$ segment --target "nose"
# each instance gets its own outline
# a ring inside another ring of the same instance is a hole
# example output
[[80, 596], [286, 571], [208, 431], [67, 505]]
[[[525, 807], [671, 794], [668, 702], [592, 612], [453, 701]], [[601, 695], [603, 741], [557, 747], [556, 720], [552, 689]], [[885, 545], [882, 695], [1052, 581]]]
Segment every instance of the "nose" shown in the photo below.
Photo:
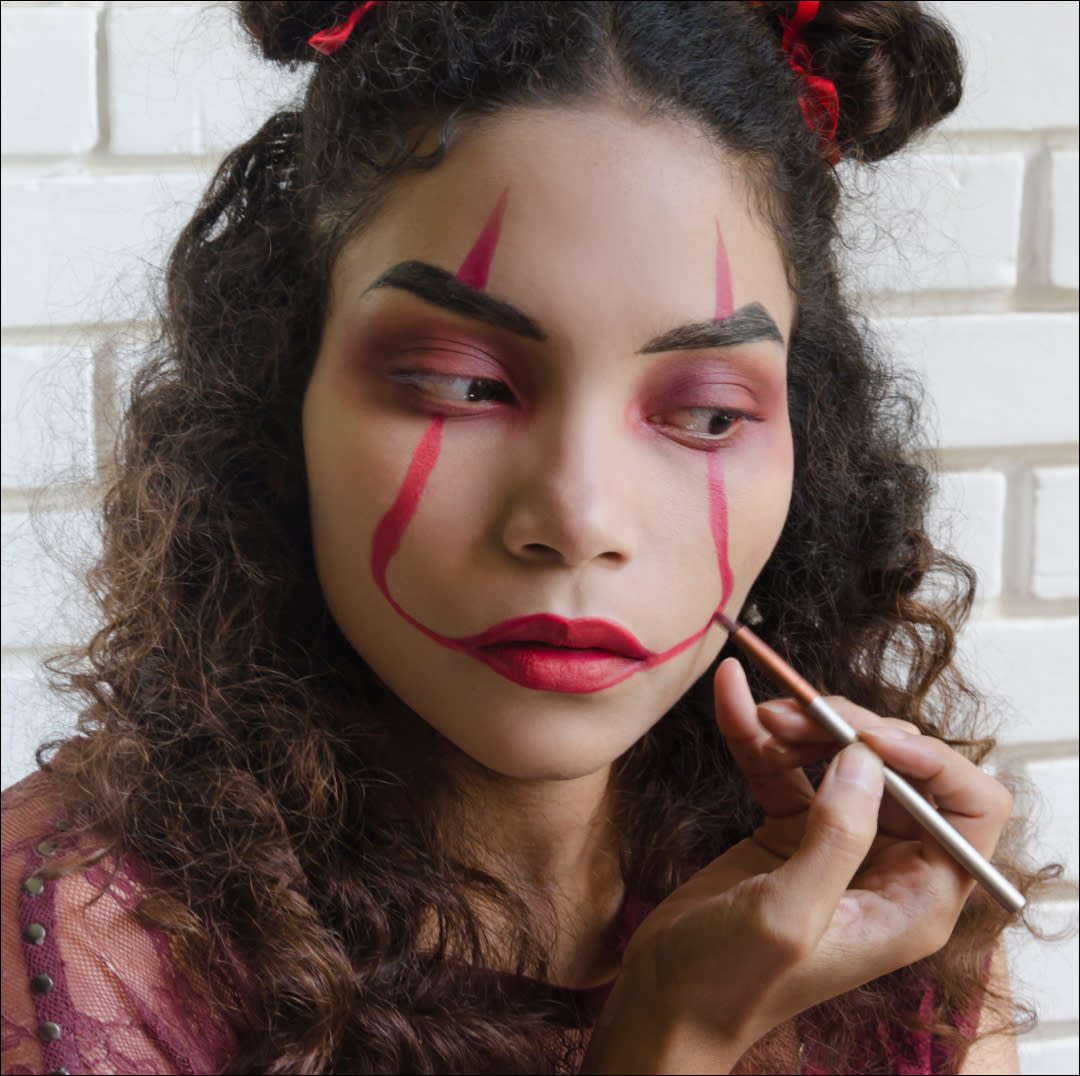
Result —
[[505, 504], [500, 530], [505, 549], [518, 559], [532, 563], [576, 567], [598, 560], [614, 566], [630, 561], [636, 553], [638, 537], [630, 462], [614, 424], [580, 407], [575, 414], [547, 424], [547, 429], [529, 441]]

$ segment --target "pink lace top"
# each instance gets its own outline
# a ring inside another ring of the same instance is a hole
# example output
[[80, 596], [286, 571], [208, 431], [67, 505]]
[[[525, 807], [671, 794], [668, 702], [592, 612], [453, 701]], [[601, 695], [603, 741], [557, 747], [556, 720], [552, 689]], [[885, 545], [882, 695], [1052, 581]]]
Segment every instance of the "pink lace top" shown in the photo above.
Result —
[[89, 869], [55, 881], [42, 879], [37, 873], [65, 846], [70, 823], [46, 773], [36, 773], [3, 793], [2, 891], [3, 1073], [213, 1073], [223, 1069], [234, 1041], [230, 1029], [189, 985], [174, 975], [168, 938], [139, 926], [132, 912], [143, 886], [131, 865], [104, 861]]
[[[3, 1073], [216, 1073], [226, 1066], [236, 1040], [235, 1032], [190, 983], [177, 975], [168, 937], [139, 925], [132, 911], [145, 886], [136, 864], [105, 860], [86, 870], [54, 880], [43, 879], [39, 873], [71, 840], [71, 823], [48, 775], [37, 772], [3, 793], [2, 966]], [[954, 1071], [953, 1051], [927, 1035], [900, 1035], [882, 1027], [881, 1044], [893, 1070], [903, 1075]], [[572, 992], [584, 1019], [595, 1020], [611, 987]], [[624, 907], [622, 947], [648, 912], [648, 907], [631, 898]], [[956, 1023], [970, 1037], [978, 1021], [976, 1015]], [[804, 1072], [818, 1072], [807, 1056]], [[932, 986], [923, 998], [929, 1004]]]

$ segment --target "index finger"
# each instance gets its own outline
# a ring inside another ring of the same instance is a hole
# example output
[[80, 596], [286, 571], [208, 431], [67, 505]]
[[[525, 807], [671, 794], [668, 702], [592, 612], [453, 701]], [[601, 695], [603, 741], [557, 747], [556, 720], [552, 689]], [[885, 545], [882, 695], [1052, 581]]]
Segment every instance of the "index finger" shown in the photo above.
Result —
[[1004, 787], [942, 741], [935, 738], [907, 734], [899, 730], [864, 729], [859, 736], [893, 769], [918, 782], [923, 790], [932, 797], [938, 811], [983, 855], [991, 855], [1012, 808], [1012, 797]]
[[814, 789], [800, 766], [792, 763], [790, 751], [777, 741], [758, 719], [757, 708], [749, 688], [743, 668], [737, 660], [730, 658], [719, 665], [714, 680], [714, 692], [717, 723], [740, 770], [746, 778], [755, 799], [770, 818], [786, 818], [806, 810], [814, 796]]
[[1013, 913], [1019, 912], [1026, 902], [1021, 893], [990, 864], [987, 857], [991, 855], [1011, 810], [1012, 799], [1007, 790], [941, 741], [926, 737], [907, 736], [893, 729], [892, 734], [870, 733], [866, 738], [885, 761], [919, 779], [940, 806], [939, 813], [901, 777], [886, 769], [886, 783], [895, 798], [906, 807], [934, 839], [923, 843], [922, 855], [926, 862], [949, 868], [954, 876], [970, 886], [964, 871], [981, 884], [1004, 908]]

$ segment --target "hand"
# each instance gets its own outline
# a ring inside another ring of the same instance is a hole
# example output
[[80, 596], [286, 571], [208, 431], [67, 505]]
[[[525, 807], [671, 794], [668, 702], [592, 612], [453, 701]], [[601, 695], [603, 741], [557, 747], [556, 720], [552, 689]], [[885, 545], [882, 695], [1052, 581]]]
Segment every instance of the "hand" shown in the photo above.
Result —
[[[623, 972], [590, 1045], [587, 1071], [633, 1071], [723, 1071], [755, 1041], [794, 1014], [937, 951], [947, 941], [974, 882], [894, 803], [882, 801], [881, 764], [862, 743], [839, 751], [795, 703], [784, 699], [756, 707], [739, 663], [731, 659], [720, 666], [715, 680], [717, 721], [766, 816], [761, 827], [665, 899], [637, 930], [625, 955]], [[1011, 808], [1009, 793], [964, 758], [905, 722], [883, 719], [842, 699], [829, 699], [882, 759], [909, 778], [983, 855], [990, 856]], [[816, 794], [801, 766], [836, 754]], [[632, 1046], [619, 1032], [620, 1026], [634, 1028]]]

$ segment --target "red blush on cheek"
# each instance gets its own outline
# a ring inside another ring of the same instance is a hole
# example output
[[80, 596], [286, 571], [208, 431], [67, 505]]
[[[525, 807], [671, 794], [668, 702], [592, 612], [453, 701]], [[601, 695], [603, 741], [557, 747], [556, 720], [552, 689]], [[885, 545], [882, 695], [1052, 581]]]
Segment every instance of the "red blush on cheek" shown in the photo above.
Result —
[[716, 289], [714, 320], [722, 320], [730, 317], [734, 311], [732, 285], [730, 268], [720, 226], [717, 218], [716, 222], [716, 253], [715, 257]]
[[485, 290], [490, 269], [498, 242], [507, 201], [508, 188], [501, 194], [483, 229], [463, 261], [456, 275], [458, 281], [476, 290]]

